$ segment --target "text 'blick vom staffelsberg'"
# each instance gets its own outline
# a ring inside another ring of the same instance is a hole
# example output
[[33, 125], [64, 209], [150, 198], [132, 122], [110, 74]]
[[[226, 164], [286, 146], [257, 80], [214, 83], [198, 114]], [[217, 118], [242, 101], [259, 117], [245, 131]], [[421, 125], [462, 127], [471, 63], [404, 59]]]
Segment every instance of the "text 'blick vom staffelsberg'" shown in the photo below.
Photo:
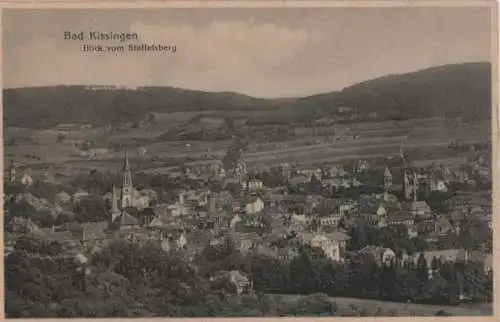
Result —
[[177, 48], [175, 44], [161, 43], [147, 43], [141, 42], [138, 33], [134, 32], [120, 32], [86, 31], [64, 31], [63, 36], [64, 40], [69, 41], [79, 42], [79, 48], [82, 53], [93, 53], [97, 54], [104, 53], [108, 53], [123, 54], [129, 52], [154, 52], [175, 54], [177, 52]]

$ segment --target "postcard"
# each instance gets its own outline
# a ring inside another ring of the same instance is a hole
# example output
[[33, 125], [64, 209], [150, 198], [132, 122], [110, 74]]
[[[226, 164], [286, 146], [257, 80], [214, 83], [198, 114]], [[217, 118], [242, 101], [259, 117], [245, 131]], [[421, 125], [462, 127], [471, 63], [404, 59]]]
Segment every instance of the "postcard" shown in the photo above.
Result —
[[349, 1], [335, 2], [176, 2], [138, 6], [114, 3], [107, 5], [5, 5], [2, 11], [3, 215], [5, 318], [262, 317], [412, 317], [439, 316], [494, 317], [493, 244], [497, 136], [498, 32], [495, 2], [468, 2], [449, 1], [426, 3]]

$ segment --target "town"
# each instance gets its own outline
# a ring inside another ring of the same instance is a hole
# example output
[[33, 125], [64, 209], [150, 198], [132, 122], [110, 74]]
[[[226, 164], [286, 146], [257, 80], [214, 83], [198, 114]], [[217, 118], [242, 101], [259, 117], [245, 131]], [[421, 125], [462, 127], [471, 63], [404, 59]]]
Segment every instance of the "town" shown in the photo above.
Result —
[[136, 166], [130, 161], [127, 151], [123, 151], [120, 168], [102, 173], [94, 169], [63, 184], [49, 171], [43, 176], [30, 175], [30, 170], [13, 162], [6, 168], [4, 189], [5, 231], [4, 236], [6, 261], [20, 246], [29, 259], [61, 260], [74, 263], [83, 276], [95, 274], [95, 261], [121, 243], [140, 249], [154, 248], [166, 255], [174, 254], [211, 280], [228, 279], [235, 287], [236, 294], [300, 294], [325, 293], [329, 295], [449, 305], [466, 302], [489, 302], [492, 296], [492, 219], [490, 159], [487, 150], [472, 146], [467, 163], [454, 166], [414, 162], [407, 157], [402, 144], [398, 156], [366, 160], [362, 159], [318, 165], [292, 165], [285, 163], [268, 167], [248, 167], [242, 159], [248, 146], [236, 140], [219, 161], [186, 163], [165, 174], [153, 174], [133, 170]]
[[328, 3], [309, 5], [292, 1], [265, 5], [165, 4], [135, 6], [129, 10], [99, 9], [86, 5], [84, 9], [5, 10], [2, 14], [2, 61], [3, 164], [4, 316], [8, 318], [74, 318], [339, 317], [493, 316], [494, 297], [493, 236], [499, 162], [494, 138], [498, 136], [497, 92], [492, 90], [497, 79], [492, 0], [465, 6], [448, 1], [447, 6], [424, 5]]

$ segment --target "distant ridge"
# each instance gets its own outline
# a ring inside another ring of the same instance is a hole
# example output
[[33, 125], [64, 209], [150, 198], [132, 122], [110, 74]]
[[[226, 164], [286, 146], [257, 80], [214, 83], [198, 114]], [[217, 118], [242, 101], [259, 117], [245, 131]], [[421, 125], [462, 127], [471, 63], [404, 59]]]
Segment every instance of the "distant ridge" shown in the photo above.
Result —
[[[339, 106], [349, 106], [361, 113], [378, 113], [383, 119], [432, 117], [437, 116], [452, 117], [459, 116], [484, 119], [491, 117], [491, 63], [466, 63], [441, 66], [399, 75], [390, 75], [363, 82], [347, 87], [339, 92], [324, 93], [300, 98], [268, 99], [256, 98], [232, 92], [221, 92], [215, 93], [168, 87], [140, 87], [134, 90], [115, 87], [108, 89], [90, 89], [85, 86], [58, 86], [4, 89], [4, 126], [12, 126], [38, 128], [50, 127], [59, 123], [89, 123], [98, 125], [113, 122], [131, 121], [138, 116], [151, 112], [206, 111], [223, 111], [230, 110], [249, 111], [270, 111], [269, 117], [300, 119], [304, 117], [314, 117], [327, 114]], [[91, 85], [99, 88], [104, 85]]]

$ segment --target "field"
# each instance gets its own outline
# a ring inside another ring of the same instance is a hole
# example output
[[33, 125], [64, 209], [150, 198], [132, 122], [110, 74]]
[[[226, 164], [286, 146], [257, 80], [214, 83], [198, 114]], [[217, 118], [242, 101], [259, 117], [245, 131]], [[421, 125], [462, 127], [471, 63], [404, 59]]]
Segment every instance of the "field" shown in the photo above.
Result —
[[[369, 313], [376, 312], [377, 308], [381, 309], [385, 312], [393, 310], [397, 310], [400, 315], [409, 315], [411, 311], [417, 316], [434, 316], [437, 311], [442, 310], [452, 314], [454, 316], [483, 316], [492, 315], [492, 305], [490, 304], [467, 306], [447, 306], [420, 304], [409, 303], [411, 304], [374, 300], [337, 297], [332, 297], [329, 299], [338, 305], [339, 311], [344, 312], [348, 312], [351, 310], [351, 306], [355, 306], [359, 312], [364, 309]], [[286, 303], [291, 306], [300, 299], [300, 295], [273, 295], [274, 299], [279, 302]]]
[[[292, 164], [313, 164], [334, 162], [362, 158], [366, 159], [395, 156], [399, 154], [401, 148], [424, 164], [439, 159], [442, 164], [463, 162], [456, 153], [447, 148], [451, 141], [458, 141], [464, 143], [478, 143], [490, 138], [491, 132], [489, 123], [485, 122], [473, 125], [455, 120], [432, 118], [397, 122], [393, 121], [340, 124], [332, 126], [335, 133], [326, 135], [309, 135], [289, 137], [277, 142], [250, 142], [249, 148], [243, 155], [242, 159], [251, 166], [256, 164], [275, 165], [284, 162]], [[151, 139], [165, 133], [171, 126], [185, 124], [197, 116], [222, 118], [230, 114], [235, 117], [249, 117], [249, 112], [230, 113], [226, 112], [217, 114], [212, 112], [190, 112], [160, 113], [156, 114], [156, 124], [144, 128], [109, 131], [103, 128], [96, 128], [65, 133], [67, 139], [62, 143], [57, 143], [58, 132], [54, 130], [35, 130], [19, 128], [5, 128], [4, 133], [5, 141], [28, 137], [35, 141], [24, 144], [5, 145], [5, 155], [7, 159], [13, 159], [22, 164], [50, 163], [61, 164], [69, 163], [76, 169], [84, 169], [115, 170], [123, 151], [109, 151], [93, 157], [84, 156], [73, 144], [86, 140], [94, 140], [103, 145], [110, 141], [125, 142], [139, 142], [136, 147], [128, 150], [130, 157], [144, 159], [138, 166], [141, 170], [158, 168], [171, 168], [171, 162], [167, 165], [161, 161], [176, 159], [202, 160], [221, 159], [227, 148], [233, 145], [232, 140], [220, 141], [169, 141], [149, 143]], [[307, 133], [308, 128], [300, 128], [303, 133]]]

